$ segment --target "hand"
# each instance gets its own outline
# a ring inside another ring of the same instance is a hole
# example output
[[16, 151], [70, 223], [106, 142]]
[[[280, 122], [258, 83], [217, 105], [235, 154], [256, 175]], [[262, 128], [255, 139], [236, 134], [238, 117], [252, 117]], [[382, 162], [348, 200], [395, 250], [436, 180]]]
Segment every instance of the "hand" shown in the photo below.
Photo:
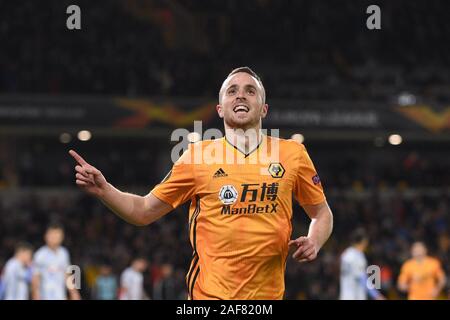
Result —
[[98, 197], [102, 197], [106, 190], [108, 186], [108, 184], [105, 178], [100, 171], [85, 161], [79, 154], [72, 150], [70, 150], [69, 153], [77, 162], [79, 164], [75, 167], [76, 175], [76, 184], [82, 189], [88, 193], [94, 196]]
[[79, 290], [72, 290], [69, 292], [70, 298], [70, 300], [81, 300], [81, 297], [78, 291]]
[[407, 292], [409, 289], [409, 287], [407, 283], [399, 282], [397, 286], [398, 290], [402, 292]]
[[439, 296], [441, 290], [437, 289], [439, 288], [434, 288], [432, 292], [432, 295], [433, 299], [437, 299]]
[[292, 256], [296, 261], [301, 262], [306, 262], [314, 260], [317, 256], [319, 250], [311, 238], [302, 236], [294, 240], [289, 241], [288, 246], [295, 251]]

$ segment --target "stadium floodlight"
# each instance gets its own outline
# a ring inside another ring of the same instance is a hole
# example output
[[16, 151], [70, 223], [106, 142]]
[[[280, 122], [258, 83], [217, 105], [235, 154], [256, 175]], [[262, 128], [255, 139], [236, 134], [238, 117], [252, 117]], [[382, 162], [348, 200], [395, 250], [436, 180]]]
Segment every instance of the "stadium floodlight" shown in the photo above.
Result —
[[89, 141], [91, 139], [92, 135], [90, 131], [86, 130], [83, 130], [78, 132], [78, 139], [81, 141]]
[[190, 132], [187, 136], [187, 140], [191, 143], [193, 143], [201, 140], [201, 135], [197, 132]]
[[299, 133], [296, 133], [292, 135], [291, 138], [292, 139], [300, 143], [303, 143], [304, 141], [304, 137], [303, 135]]
[[416, 103], [416, 96], [410, 93], [406, 92], [403, 92], [399, 94], [397, 98], [397, 101], [400, 106], [413, 105]]
[[72, 138], [72, 136], [68, 133], [62, 133], [61, 135], [60, 133], [59, 139], [61, 143], [66, 144], [70, 142]]
[[388, 140], [391, 145], [400, 145], [402, 143], [403, 139], [399, 134], [393, 134], [389, 136]]

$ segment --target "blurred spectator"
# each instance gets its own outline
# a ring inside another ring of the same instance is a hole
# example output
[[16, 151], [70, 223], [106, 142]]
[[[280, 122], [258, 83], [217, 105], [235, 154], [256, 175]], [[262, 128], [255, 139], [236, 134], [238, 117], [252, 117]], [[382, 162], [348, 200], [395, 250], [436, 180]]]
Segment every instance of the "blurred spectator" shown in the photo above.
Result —
[[0, 293], [0, 299], [9, 300], [28, 300], [30, 297], [30, 288], [32, 273], [31, 266], [33, 251], [31, 244], [21, 242], [16, 247], [14, 256], [8, 260], [2, 273], [0, 279], [2, 283]]
[[146, 258], [142, 257], [138, 257], [133, 260], [130, 267], [126, 268], [122, 273], [120, 277], [120, 287], [119, 300], [145, 300], [149, 299], [149, 298], [144, 289], [144, 285], [143, 272], [147, 269], [148, 265]]
[[179, 294], [177, 286], [173, 272], [173, 266], [170, 264], [165, 264], [161, 267], [162, 271], [162, 275], [157, 282], [153, 285], [153, 300], [174, 300], [178, 299]]
[[112, 273], [112, 266], [105, 264], [100, 266], [99, 276], [97, 276], [93, 290], [93, 298], [96, 300], [116, 300], [118, 291], [118, 283], [116, 277]]
[[71, 300], [80, 300], [80, 295], [77, 288], [69, 288], [67, 284], [67, 276], [68, 268], [71, 264], [68, 250], [62, 244], [64, 237], [64, 231], [62, 226], [58, 223], [52, 223], [47, 228], [45, 232], [45, 245], [39, 248], [35, 253], [33, 259], [32, 295], [34, 300], [63, 300], [67, 299], [67, 291], [69, 292]]
[[412, 258], [406, 261], [402, 266], [398, 281], [398, 286], [401, 291], [408, 293], [408, 300], [433, 300], [438, 298], [446, 283], [446, 277], [441, 265], [440, 261], [427, 255], [427, 248], [423, 242], [414, 242], [411, 248], [411, 254]]

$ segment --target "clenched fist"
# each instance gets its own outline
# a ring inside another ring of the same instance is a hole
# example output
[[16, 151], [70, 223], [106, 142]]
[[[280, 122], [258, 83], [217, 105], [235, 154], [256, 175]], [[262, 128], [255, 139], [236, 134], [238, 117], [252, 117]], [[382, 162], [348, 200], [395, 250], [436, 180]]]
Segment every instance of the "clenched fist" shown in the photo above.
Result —
[[316, 245], [311, 238], [302, 236], [294, 240], [289, 241], [290, 250], [294, 251], [292, 256], [296, 261], [301, 262], [307, 262], [316, 259], [318, 253], [318, 249]]

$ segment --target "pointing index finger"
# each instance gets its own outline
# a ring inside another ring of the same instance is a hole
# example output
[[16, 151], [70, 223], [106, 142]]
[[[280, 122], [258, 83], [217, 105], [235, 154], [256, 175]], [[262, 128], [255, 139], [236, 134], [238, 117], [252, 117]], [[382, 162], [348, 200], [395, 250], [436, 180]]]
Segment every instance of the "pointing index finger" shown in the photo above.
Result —
[[80, 165], [86, 165], [87, 163], [80, 155], [73, 150], [70, 150], [69, 153]]

